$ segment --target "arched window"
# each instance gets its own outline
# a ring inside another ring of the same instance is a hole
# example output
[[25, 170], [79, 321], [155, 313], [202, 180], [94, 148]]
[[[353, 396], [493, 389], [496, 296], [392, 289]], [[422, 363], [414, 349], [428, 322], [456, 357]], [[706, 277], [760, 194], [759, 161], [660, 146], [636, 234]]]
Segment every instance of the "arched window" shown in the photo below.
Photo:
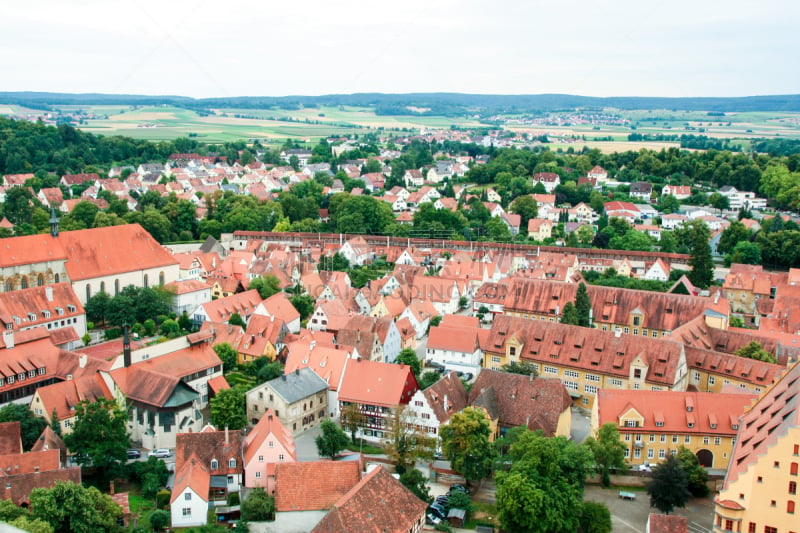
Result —
[[21, 279], [21, 289], [27, 289], [28, 287], [28, 278], [25, 276], [24, 275]]
[[44, 276], [41, 274], [40, 273], [37, 277], [37, 286], [43, 286], [44, 284]]
[[793, 462], [790, 466], [790, 475], [798, 475], [798, 464], [797, 462]]
[[793, 501], [788, 501], [787, 504], [787, 513], [794, 514], [795, 510], [795, 502]]
[[163, 271], [162, 270], [159, 274], [159, 285], [164, 285], [165, 281], [165, 275]]
[[115, 284], [115, 295], [118, 295], [120, 290], [120, 284], [119, 279], [115, 279], [114, 286]]
[[210, 466], [212, 470], [216, 470], [218, 467], [218, 462], [216, 459], [212, 459], [211, 462]]
[[149, 285], [149, 279], [147, 274], [145, 274], [143, 280], [143, 285], [146, 289]]
[[106, 292], [105, 289], [105, 282], [103, 281], [101, 281], [100, 286], [100, 292]]
[[91, 289], [89, 284], [87, 284], [85, 288], [86, 296], [86, 297], [87, 302], [91, 297]]
[[229, 461], [228, 466], [229, 464], [229, 468], [236, 468], [236, 459], [234, 458], [230, 458]]
[[796, 495], [797, 491], [797, 483], [793, 481], [792, 480], [789, 484], [788, 492], [792, 495]]
[[54, 276], [54, 281], [55, 283], [59, 283], [60, 281], [60, 276], [57, 272]]

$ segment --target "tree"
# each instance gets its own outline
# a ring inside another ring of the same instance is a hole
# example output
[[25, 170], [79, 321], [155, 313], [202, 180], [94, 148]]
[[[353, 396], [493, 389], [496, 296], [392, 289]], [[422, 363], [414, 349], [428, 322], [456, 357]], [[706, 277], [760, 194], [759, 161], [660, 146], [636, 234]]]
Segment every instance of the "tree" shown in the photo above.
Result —
[[564, 306], [562, 313], [561, 322], [562, 324], [577, 325], [579, 321], [577, 311], [574, 304], [571, 302], [567, 302]]
[[585, 444], [591, 452], [593, 457], [596, 469], [601, 474], [602, 484], [607, 487], [610, 486], [609, 475], [612, 469], [621, 469], [625, 467], [625, 445], [620, 441], [619, 432], [616, 425], [612, 423], [607, 423], [599, 428], [595, 437], [590, 437], [586, 440]]
[[11, 500], [4, 499], [0, 499], [0, 521], [5, 522], [10, 522], [19, 517], [27, 514], [27, 510], [14, 504]]
[[584, 327], [591, 327], [591, 316], [592, 312], [591, 303], [586, 286], [582, 281], [578, 286], [575, 298], [575, 307], [578, 317], [578, 325]]
[[161, 509], [156, 510], [150, 515], [149, 520], [150, 527], [155, 531], [162, 531], [166, 527], [167, 527], [170, 521], [170, 513]]
[[572, 533], [577, 529], [583, 504], [583, 484], [592, 459], [588, 449], [562, 437], [545, 438], [542, 433], [525, 430], [511, 447], [512, 466], [508, 472], [498, 472], [495, 477], [498, 514], [504, 530], [549, 533]]
[[263, 383], [279, 377], [283, 374], [284, 365], [281, 364], [280, 361], [273, 361], [263, 365], [257, 372], [256, 376], [258, 383]]
[[750, 237], [750, 232], [744, 224], [738, 221], [736, 221], [731, 223], [728, 227], [724, 229], [720, 237], [717, 247], [718, 253], [725, 254], [732, 252], [737, 243], [744, 241], [749, 241]]
[[468, 514], [472, 512], [474, 508], [472, 501], [469, 495], [464, 492], [456, 491], [451, 494], [448, 498], [448, 503], [451, 508], [461, 509], [465, 510]]
[[752, 341], [735, 352], [735, 355], [742, 357], [775, 364], [777, 361], [776, 357], [772, 354], [764, 349], [760, 343], [756, 341]]
[[241, 316], [237, 313], [232, 313], [228, 321], [229, 324], [235, 326], [239, 326], [243, 328], [246, 328], [246, 324]]
[[520, 228], [527, 228], [528, 220], [538, 217], [538, 205], [536, 200], [529, 195], [524, 195], [516, 198], [511, 204], [510, 209], [512, 213], [520, 215], [521, 219], [520, 224]]
[[219, 428], [226, 427], [232, 430], [239, 430], [247, 425], [246, 404], [245, 391], [238, 387], [233, 387], [218, 392], [210, 402], [210, 406], [211, 420], [212, 424]]
[[275, 276], [271, 274], [267, 274], [258, 277], [251, 280], [248, 288], [257, 290], [261, 298], [265, 299], [281, 291], [280, 280]]
[[101, 531], [112, 531], [116, 526], [117, 520], [122, 517], [122, 510], [118, 504], [114, 503], [109, 495], [103, 494], [94, 487], [87, 487], [69, 482], [56, 482], [52, 488], [36, 488], [31, 491], [30, 498], [31, 515], [33, 519], [39, 519], [50, 524], [55, 533], [95, 533]]
[[422, 368], [422, 364], [414, 349], [409, 348], [405, 348], [400, 351], [395, 362], [398, 364], [404, 364], [410, 366], [415, 377], [418, 377]]
[[120, 473], [127, 460], [127, 450], [129, 446], [129, 437], [127, 431], [128, 414], [114, 400], [100, 398], [92, 402], [85, 400], [79, 402], [76, 408], [76, 419], [72, 426], [72, 430], [64, 439], [66, 445], [72, 452], [78, 452], [78, 463], [82, 465], [92, 464], [105, 481]]
[[228, 343], [222, 343], [213, 346], [214, 351], [223, 363], [223, 368], [228, 371], [235, 369], [238, 362], [238, 352]]
[[397, 465], [398, 471], [404, 471], [413, 466], [417, 460], [432, 458], [436, 448], [436, 439], [429, 437], [412, 423], [413, 419], [406, 410], [406, 406], [401, 406], [394, 409], [386, 427], [386, 439], [384, 443], [384, 454]]
[[110, 296], [105, 292], [102, 291], [95, 294], [87, 300], [85, 307], [86, 317], [89, 322], [102, 323], [105, 318], [110, 300]]
[[336, 423], [329, 419], [326, 419], [320, 424], [321, 434], [316, 437], [315, 441], [319, 455], [325, 457], [334, 458], [346, 447], [348, 440], [347, 436], [342, 429], [337, 426]]
[[243, 520], [250, 521], [271, 521], [275, 519], [275, 505], [274, 498], [266, 494], [262, 487], [255, 487], [249, 491], [248, 497], [241, 503], [241, 516]]
[[431, 503], [433, 499], [429, 492], [426, 478], [422, 472], [415, 468], [412, 468], [407, 470], [400, 475], [399, 481], [415, 495], [421, 500], [427, 503]]
[[351, 436], [351, 440], [354, 444], [356, 441], [356, 434], [359, 428], [366, 423], [366, 416], [362, 413], [358, 404], [354, 402], [350, 402], [343, 406], [341, 410], [340, 419], [343, 428], [350, 432]]
[[713, 281], [713, 265], [709, 241], [710, 237], [710, 231], [704, 222], [699, 220], [694, 220], [689, 224], [690, 238], [689, 265], [691, 269], [688, 277], [693, 284], [701, 288], [706, 288], [710, 286]]
[[669, 514], [675, 507], [684, 507], [690, 496], [688, 488], [688, 476], [675, 456], [669, 455], [666, 460], [655, 467], [652, 472], [652, 479], [647, 487], [651, 507], [655, 507], [665, 514]]
[[29, 533], [54, 533], [53, 527], [45, 521], [40, 519], [33, 519], [26, 515], [17, 518], [9, 523], [16, 528]]
[[442, 442], [442, 449], [446, 457], [450, 460], [453, 470], [461, 474], [468, 482], [483, 479], [491, 473], [492, 462], [496, 453], [494, 449], [490, 444], [491, 429], [487, 418], [483, 411], [472, 407], [467, 407], [459, 413], [452, 415], [448, 423], [440, 428], [440, 435]]
[[604, 504], [591, 501], [584, 501], [582, 507], [579, 521], [581, 533], [612, 533], [612, 524], [611, 515], [608, 507]]
[[46, 427], [47, 423], [45, 419], [34, 415], [28, 405], [22, 404], [8, 403], [0, 409], [0, 422], [19, 422], [21, 433], [23, 450], [29, 451]]
[[301, 320], [305, 320], [314, 312], [314, 301], [310, 294], [294, 294], [289, 299], [290, 303], [293, 305], [300, 315]]
[[735, 263], [757, 265], [762, 264], [762, 259], [761, 248], [755, 243], [747, 241], [741, 241], [736, 244], [730, 255], [726, 256], [726, 260], [727, 264]]
[[704, 497], [708, 495], [709, 491], [707, 484], [708, 478], [708, 474], [706, 470], [700, 463], [697, 455], [683, 446], [680, 446], [676, 455], [676, 458], [687, 475], [688, 483], [687, 487], [692, 496], [699, 497]]
[[418, 381], [418, 385], [420, 390], [424, 390], [439, 381], [441, 377], [441, 373], [434, 371], [427, 371], [423, 373]]
[[508, 242], [511, 238], [511, 233], [507, 224], [499, 217], [493, 217], [487, 221], [484, 226], [489, 239], [494, 242]]
[[515, 374], [528, 375], [538, 376], [538, 372], [534, 364], [527, 361], [522, 361], [522, 360], [518, 362], [516, 361], [511, 361], [508, 363], [504, 364], [501, 368], [502, 371], [511, 373]]
[[159, 490], [166, 485], [169, 476], [169, 472], [163, 460], [151, 456], [145, 461], [138, 461], [129, 463], [128, 468], [130, 478], [142, 484], [142, 495], [148, 498], [155, 498]]

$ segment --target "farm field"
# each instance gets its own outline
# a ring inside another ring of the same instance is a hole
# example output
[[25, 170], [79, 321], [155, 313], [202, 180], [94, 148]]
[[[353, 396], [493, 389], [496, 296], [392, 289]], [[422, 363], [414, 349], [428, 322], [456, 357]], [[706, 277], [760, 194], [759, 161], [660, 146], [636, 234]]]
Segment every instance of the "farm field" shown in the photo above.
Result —
[[[438, 129], [462, 128], [491, 129], [496, 127], [465, 117], [430, 116], [416, 115], [394, 116], [376, 115], [373, 108], [352, 106], [325, 106], [296, 109], [279, 109], [215, 108], [207, 114], [176, 106], [65, 105], [56, 107], [60, 111], [83, 119], [78, 128], [97, 134], [120, 135], [156, 141], [189, 136], [207, 144], [241, 140], [279, 144], [289, 139], [311, 143], [328, 136], [345, 136], [374, 132], [417, 133]], [[504, 126], [508, 131], [536, 135], [572, 136], [586, 138], [567, 143], [552, 143], [551, 148], [580, 150], [585, 146], [606, 152], [677, 147], [679, 141], [627, 141], [630, 133], [678, 136], [683, 134], [704, 135], [709, 137], [742, 139], [740, 144], [748, 147], [748, 139], [765, 137], [800, 138], [800, 113], [780, 112], [754, 112], [717, 114], [657, 109], [632, 111], [603, 109], [590, 112], [614, 116], [630, 121], [630, 125], [577, 123], [563, 126], [517, 123]], [[0, 103], [0, 115], [36, 116], [40, 111]], [[503, 115], [503, 118], [521, 118], [525, 115]]]

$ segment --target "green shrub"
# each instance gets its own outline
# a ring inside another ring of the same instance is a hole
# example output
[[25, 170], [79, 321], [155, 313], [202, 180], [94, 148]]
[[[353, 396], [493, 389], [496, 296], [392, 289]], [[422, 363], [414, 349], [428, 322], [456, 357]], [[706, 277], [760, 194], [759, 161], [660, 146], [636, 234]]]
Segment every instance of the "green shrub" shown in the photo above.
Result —
[[171, 497], [171, 491], [166, 489], [165, 489], [158, 492], [156, 496], [156, 507], [159, 509], [169, 508], [170, 501]]
[[240, 503], [240, 494], [237, 492], [233, 492], [228, 494], [228, 505], [231, 506], [239, 505]]
[[111, 328], [104, 331], [104, 338], [107, 340], [112, 340], [118, 338], [122, 336], [122, 332], [120, 328]]

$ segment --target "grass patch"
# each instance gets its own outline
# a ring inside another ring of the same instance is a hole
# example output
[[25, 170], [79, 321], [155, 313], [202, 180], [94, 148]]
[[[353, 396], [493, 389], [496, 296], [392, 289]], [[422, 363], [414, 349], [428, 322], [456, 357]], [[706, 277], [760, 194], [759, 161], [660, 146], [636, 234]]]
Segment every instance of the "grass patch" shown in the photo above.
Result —
[[497, 508], [496, 504], [492, 504], [472, 501], [474, 509], [469, 519], [465, 521], [464, 526], [465, 529], [474, 529], [479, 525], [489, 525], [496, 528], [500, 526], [497, 514]]
[[238, 385], [242, 384], [250, 386], [255, 385], [256, 379], [252, 377], [246, 375], [238, 371], [233, 371], [225, 375], [225, 377], [228, 382], [232, 387]]
[[366, 454], [383, 454], [384, 450], [380, 447], [373, 446], [363, 439], [356, 439], [356, 442], [350, 442], [346, 447], [349, 451], [362, 452]]

